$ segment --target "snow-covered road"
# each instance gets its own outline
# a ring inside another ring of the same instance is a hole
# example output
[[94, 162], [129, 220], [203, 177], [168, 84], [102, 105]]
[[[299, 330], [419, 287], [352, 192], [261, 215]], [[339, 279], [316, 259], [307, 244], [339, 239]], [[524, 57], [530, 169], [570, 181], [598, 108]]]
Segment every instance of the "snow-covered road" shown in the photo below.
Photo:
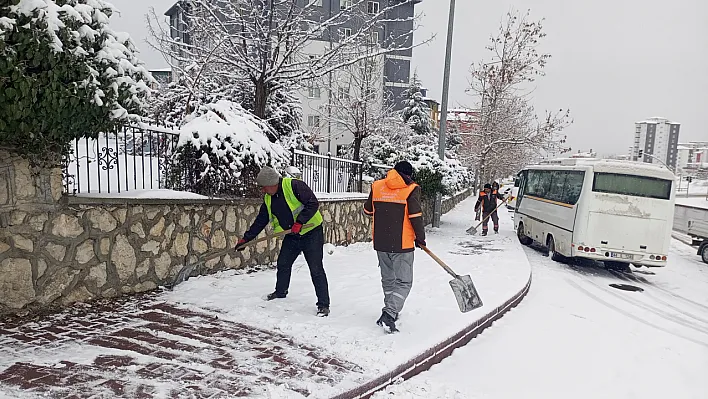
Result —
[[[629, 276], [610, 273], [598, 264], [578, 266], [555, 263], [530, 247], [526, 249], [533, 271], [533, 282], [530, 293], [522, 303], [479, 337], [430, 370], [400, 385], [389, 388], [387, 393], [398, 398], [531, 398], [708, 398], [708, 267], [701, 262], [694, 249], [673, 240], [668, 267], [661, 269], [637, 269]], [[643, 288], [643, 292], [620, 291], [608, 284], [629, 284]]]

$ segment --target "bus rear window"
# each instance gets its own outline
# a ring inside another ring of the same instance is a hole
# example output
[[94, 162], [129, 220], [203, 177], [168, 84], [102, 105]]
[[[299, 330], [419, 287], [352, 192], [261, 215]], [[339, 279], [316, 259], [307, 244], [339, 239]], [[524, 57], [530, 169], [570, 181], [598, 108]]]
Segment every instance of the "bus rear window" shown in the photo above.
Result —
[[669, 200], [672, 188], [672, 181], [648, 177], [622, 174], [608, 173], [594, 173], [593, 192], [609, 193], [633, 196]]

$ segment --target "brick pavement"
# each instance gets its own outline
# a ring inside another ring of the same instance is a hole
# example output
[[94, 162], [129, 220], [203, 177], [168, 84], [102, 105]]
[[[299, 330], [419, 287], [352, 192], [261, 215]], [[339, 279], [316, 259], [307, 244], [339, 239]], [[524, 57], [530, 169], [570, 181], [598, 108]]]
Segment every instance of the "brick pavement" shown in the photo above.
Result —
[[308, 396], [313, 386], [333, 386], [350, 374], [363, 372], [358, 366], [345, 360], [335, 358], [322, 349], [296, 343], [288, 336], [242, 324], [220, 319], [215, 311], [188, 309], [159, 300], [158, 294], [152, 293], [76, 306], [61, 312], [28, 320], [16, 319], [0, 320], [0, 397], [29, 397], [37, 395], [55, 398], [213, 398], [261, 396], [267, 384], [286, 384], [292, 390]]

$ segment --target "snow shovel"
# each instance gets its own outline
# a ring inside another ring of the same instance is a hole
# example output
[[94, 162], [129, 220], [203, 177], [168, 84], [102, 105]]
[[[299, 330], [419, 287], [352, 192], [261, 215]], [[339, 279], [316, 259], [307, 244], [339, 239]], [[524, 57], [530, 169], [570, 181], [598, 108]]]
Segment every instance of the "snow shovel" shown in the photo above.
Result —
[[491, 212], [484, 218], [475, 226], [473, 226], [466, 230], [467, 233], [472, 235], [476, 235], [477, 233], [477, 229], [490, 217], [492, 213], [496, 212], [503, 204], [507, 202], [507, 200], [511, 197], [507, 197]]
[[446, 264], [426, 247], [421, 245], [421, 248], [439, 264], [444, 269], [455, 279], [448, 281], [451, 287], [456, 299], [461, 312], [465, 313], [482, 306], [483, 304], [470, 276], [466, 275], [462, 276], [458, 275]]
[[[229, 248], [210, 255], [192, 264], [184, 266], [179, 272], [171, 286], [167, 287], [171, 289], [175, 286], [187, 280], [195, 268], [202, 265], [209, 260], [215, 259], [234, 251], [234, 248]], [[286, 235], [291, 233], [291, 229], [287, 229], [287, 230], [262, 237], [245, 243], [244, 246], [251, 246], [266, 240]], [[306, 224], [301, 228], [308, 228], [314, 226], [311, 224]]]

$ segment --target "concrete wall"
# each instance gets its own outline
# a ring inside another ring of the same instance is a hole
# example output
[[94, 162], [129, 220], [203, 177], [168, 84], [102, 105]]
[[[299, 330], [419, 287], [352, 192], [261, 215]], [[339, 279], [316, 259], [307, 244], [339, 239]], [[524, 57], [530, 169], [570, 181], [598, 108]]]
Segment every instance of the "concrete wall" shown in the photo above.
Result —
[[[180, 270], [217, 252], [233, 247], [254, 219], [262, 201], [258, 199], [228, 200], [194, 200], [61, 197], [61, 170], [32, 172], [25, 161], [0, 152], [0, 314], [17, 313], [22, 314], [70, 304], [74, 302], [140, 292], [173, 284]], [[364, 200], [360, 199], [321, 200], [326, 242], [338, 245], [370, 240], [370, 220], [361, 211]], [[226, 269], [239, 269], [247, 266], [269, 264], [276, 260], [279, 248], [278, 239], [271, 239], [241, 252], [229, 251], [195, 269], [193, 274], [209, 274]], [[444, 209], [449, 210], [465, 196], [460, 194], [445, 201]]]

